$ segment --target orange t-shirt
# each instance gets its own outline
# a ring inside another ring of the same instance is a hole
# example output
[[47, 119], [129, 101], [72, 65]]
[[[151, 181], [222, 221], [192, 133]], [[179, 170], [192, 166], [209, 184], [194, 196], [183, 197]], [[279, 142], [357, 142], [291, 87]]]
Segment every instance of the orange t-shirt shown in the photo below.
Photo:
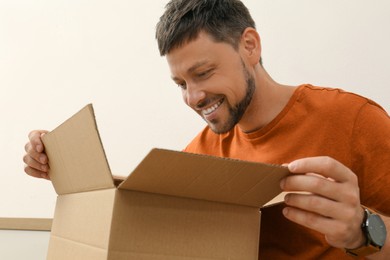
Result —
[[[316, 156], [329, 156], [336, 159], [351, 169], [358, 177], [362, 204], [390, 216], [390, 119], [388, 114], [378, 105], [369, 99], [337, 89], [315, 87], [310, 85], [301, 85], [295, 91], [285, 108], [267, 125], [259, 130], [249, 133], [244, 133], [237, 126], [226, 134], [214, 134], [208, 126], [185, 148], [186, 152], [203, 154], [276, 164], [287, 163], [300, 158]], [[262, 216], [260, 242], [260, 259], [337, 259], [351, 259], [340, 249], [330, 247], [326, 242], [323, 235], [319, 233], [296, 224], [286, 219], [281, 212], [284, 204], [262, 208]]]

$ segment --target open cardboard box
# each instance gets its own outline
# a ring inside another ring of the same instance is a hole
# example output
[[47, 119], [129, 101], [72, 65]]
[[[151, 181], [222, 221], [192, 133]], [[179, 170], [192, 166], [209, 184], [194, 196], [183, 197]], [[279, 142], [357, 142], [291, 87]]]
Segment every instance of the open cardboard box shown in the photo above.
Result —
[[51, 181], [58, 195], [48, 251], [48, 259], [84, 259], [171, 259], [257, 259], [258, 254], [260, 227], [260, 208], [281, 192], [278, 182], [289, 173], [285, 167], [158, 149], [153, 149], [127, 178], [117, 186], [114, 183], [99, 136], [92, 106], [88, 105], [57, 128], [43, 137], [46, 152], [49, 158]]

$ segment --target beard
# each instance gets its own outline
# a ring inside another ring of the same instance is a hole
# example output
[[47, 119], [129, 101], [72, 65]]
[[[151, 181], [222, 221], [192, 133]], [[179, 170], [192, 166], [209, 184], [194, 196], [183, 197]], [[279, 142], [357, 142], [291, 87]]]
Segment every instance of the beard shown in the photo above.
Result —
[[248, 107], [253, 97], [256, 87], [255, 83], [254, 78], [249, 72], [246, 68], [244, 63], [242, 61], [243, 74], [245, 79], [246, 87], [246, 92], [244, 97], [234, 106], [228, 104], [228, 108], [229, 112], [225, 123], [217, 122], [220, 120], [212, 120], [211, 122], [207, 122], [211, 130], [217, 134], [221, 134], [226, 133], [233, 129], [235, 126], [241, 119]]

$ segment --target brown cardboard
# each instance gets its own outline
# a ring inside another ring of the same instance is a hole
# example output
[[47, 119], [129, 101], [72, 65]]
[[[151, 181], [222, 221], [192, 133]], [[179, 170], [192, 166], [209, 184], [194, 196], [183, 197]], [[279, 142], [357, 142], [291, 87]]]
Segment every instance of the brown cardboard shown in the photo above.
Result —
[[260, 208], [281, 192], [278, 181], [289, 173], [285, 167], [158, 149], [153, 149], [127, 178], [116, 188], [105, 156], [96, 125], [92, 105], [88, 105], [53, 131], [45, 135], [43, 139], [50, 166], [50, 175], [54, 187], [58, 195], [48, 252], [48, 259], [211, 259], [257, 259], [260, 227]]

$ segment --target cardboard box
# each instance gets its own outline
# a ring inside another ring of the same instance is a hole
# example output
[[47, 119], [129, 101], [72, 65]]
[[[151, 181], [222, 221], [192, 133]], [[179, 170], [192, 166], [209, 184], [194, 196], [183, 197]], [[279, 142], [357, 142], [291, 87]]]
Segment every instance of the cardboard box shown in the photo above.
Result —
[[158, 149], [153, 149], [128, 177], [118, 187], [114, 183], [99, 136], [94, 116], [92, 105], [88, 105], [53, 131], [45, 135], [43, 139], [50, 166], [50, 176], [54, 187], [58, 195], [48, 252], [48, 259], [84, 259], [171, 259], [257, 259], [259, 243], [260, 221], [260, 208], [274, 197], [281, 192], [279, 185], [280, 179], [289, 173], [285, 167]]

